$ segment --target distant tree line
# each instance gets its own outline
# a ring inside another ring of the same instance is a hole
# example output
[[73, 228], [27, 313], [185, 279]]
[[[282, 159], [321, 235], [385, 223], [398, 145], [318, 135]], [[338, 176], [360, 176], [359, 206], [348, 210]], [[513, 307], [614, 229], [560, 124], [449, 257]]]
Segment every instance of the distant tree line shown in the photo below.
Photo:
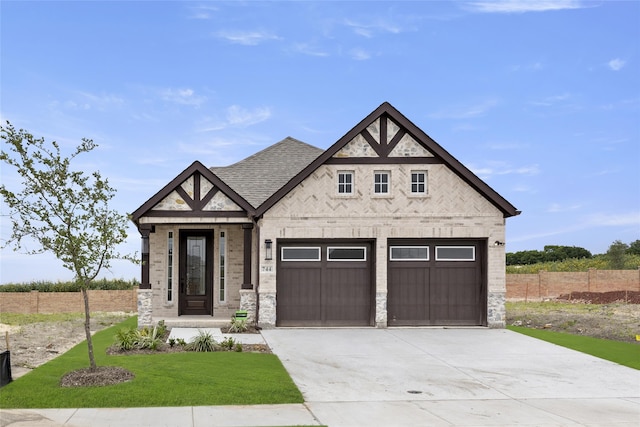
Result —
[[[586, 249], [574, 246], [546, 245], [542, 251], [538, 250], [532, 250], [520, 251], [506, 254], [506, 265], [529, 265], [548, 262], [557, 262], [569, 259], [590, 259], [594, 257], [592, 253]], [[594, 256], [599, 257], [605, 257], [609, 262], [610, 268], [615, 269], [623, 269], [626, 255], [640, 255], [640, 239], [628, 244], [616, 240], [610, 246], [606, 254]]]

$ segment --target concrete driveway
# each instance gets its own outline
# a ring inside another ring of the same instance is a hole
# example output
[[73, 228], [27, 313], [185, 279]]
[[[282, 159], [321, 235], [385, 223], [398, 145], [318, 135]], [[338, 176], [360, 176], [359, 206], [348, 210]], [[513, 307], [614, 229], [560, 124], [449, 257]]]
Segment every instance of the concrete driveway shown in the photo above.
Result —
[[305, 397], [306, 405], [319, 422], [332, 426], [488, 426], [521, 425], [566, 426], [576, 425], [605, 426], [640, 425], [640, 371], [632, 369], [505, 330], [479, 328], [335, 329], [292, 329], [262, 330], [267, 343], [280, 358]]

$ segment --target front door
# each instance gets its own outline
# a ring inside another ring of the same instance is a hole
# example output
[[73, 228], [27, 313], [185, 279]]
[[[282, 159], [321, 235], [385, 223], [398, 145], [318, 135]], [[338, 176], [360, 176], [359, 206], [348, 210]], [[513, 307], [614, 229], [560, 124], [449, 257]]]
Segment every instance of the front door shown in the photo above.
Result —
[[179, 315], [212, 315], [213, 283], [213, 235], [211, 231], [189, 231], [180, 231], [180, 257], [179, 261], [180, 269], [179, 273], [180, 279], [179, 311]]

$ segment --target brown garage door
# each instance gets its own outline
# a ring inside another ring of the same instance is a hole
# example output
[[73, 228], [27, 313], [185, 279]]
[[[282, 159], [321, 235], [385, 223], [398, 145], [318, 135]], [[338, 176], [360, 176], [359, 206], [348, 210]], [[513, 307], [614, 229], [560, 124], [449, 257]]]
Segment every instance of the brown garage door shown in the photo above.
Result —
[[373, 324], [372, 263], [371, 243], [362, 241], [338, 242], [325, 241], [295, 242], [280, 241], [278, 247], [277, 284], [277, 315], [276, 325], [281, 326], [368, 326]]
[[389, 240], [388, 245], [388, 293], [387, 297], [388, 321], [389, 326], [470, 325], [486, 325], [486, 307], [485, 252], [486, 242], [477, 240], [411, 240]]

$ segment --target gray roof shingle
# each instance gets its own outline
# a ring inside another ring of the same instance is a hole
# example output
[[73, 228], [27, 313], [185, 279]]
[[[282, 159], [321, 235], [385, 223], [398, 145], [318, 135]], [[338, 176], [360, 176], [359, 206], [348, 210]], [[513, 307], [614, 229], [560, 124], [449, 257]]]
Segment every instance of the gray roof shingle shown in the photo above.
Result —
[[209, 168], [212, 172], [228, 185], [256, 209], [325, 151], [290, 137], [283, 140], [247, 158], [232, 165], [224, 167], [215, 167]]

